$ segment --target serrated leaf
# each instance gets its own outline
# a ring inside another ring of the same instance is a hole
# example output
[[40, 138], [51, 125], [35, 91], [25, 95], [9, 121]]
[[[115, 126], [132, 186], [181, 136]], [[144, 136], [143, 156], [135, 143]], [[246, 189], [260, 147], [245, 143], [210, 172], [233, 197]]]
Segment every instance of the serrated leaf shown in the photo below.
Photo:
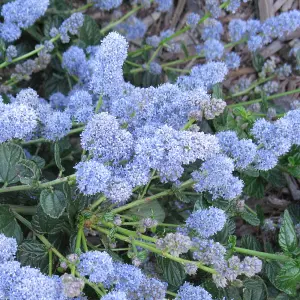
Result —
[[40, 178], [41, 172], [38, 166], [34, 161], [25, 159], [21, 159], [17, 164], [16, 167], [21, 183], [34, 186], [37, 185]]
[[253, 213], [249, 211], [243, 211], [240, 215], [243, 220], [244, 220], [251, 225], [255, 226], [259, 226], [260, 222], [260, 221], [256, 214]]
[[6, 183], [9, 184], [15, 183], [19, 181], [18, 172], [17, 174], [16, 166], [17, 164], [20, 160], [25, 158], [25, 155], [23, 149], [19, 146], [15, 144], [7, 143], [4, 143], [0, 144], [0, 182]]
[[91, 46], [94, 45], [98, 45], [100, 41], [101, 37], [101, 36], [98, 25], [94, 19], [87, 15], [84, 16], [84, 21], [83, 25], [80, 29], [79, 34], [79, 39], [84, 42], [87, 47], [87, 45]]
[[275, 280], [276, 280], [276, 287], [282, 291], [289, 295], [296, 296], [297, 294], [297, 285], [299, 284], [300, 280], [300, 261], [292, 260], [291, 261], [285, 262]]
[[263, 251], [262, 250], [261, 246], [259, 242], [254, 236], [250, 235], [244, 235], [241, 240], [241, 247], [252, 250], [261, 251]]
[[164, 279], [171, 285], [174, 287], [178, 287], [181, 286], [186, 277], [186, 274], [182, 265], [179, 263], [166, 258], [161, 257], [157, 257], [157, 260], [161, 269], [162, 269]]
[[20, 261], [21, 265], [39, 268], [43, 273], [47, 273], [48, 271], [48, 252], [47, 248], [36, 240], [24, 240], [18, 248], [17, 257], [18, 261]]
[[159, 222], [163, 222], [165, 218], [165, 212], [163, 208], [157, 200], [155, 200], [148, 203], [143, 204], [137, 207], [135, 207], [127, 211], [131, 214], [129, 215], [134, 215], [139, 216], [143, 218], [148, 217], [152, 217]]
[[9, 206], [4, 205], [0, 205], [0, 233], [2, 233], [6, 236], [8, 237], [12, 237], [16, 238], [17, 242], [20, 243], [23, 238], [23, 234], [21, 229], [15, 218], [13, 213], [9, 207]]
[[242, 176], [245, 186], [244, 187], [244, 192], [249, 196], [259, 199], [264, 197], [264, 184], [261, 178], [258, 177]]
[[244, 285], [245, 287], [243, 291], [243, 300], [266, 300], [267, 298], [267, 288], [264, 282], [260, 277], [256, 276], [255, 277], [247, 279], [244, 281]]
[[260, 176], [261, 176], [274, 186], [280, 188], [284, 187], [286, 184], [286, 180], [284, 176], [281, 171], [277, 168], [273, 168], [272, 170], [266, 171], [262, 171], [260, 172]]
[[293, 222], [287, 209], [284, 212], [283, 222], [280, 228], [279, 237], [279, 244], [283, 251], [286, 252], [292, 253], [296, 250], [298, 242]]
[[38, 169], [43, 169], [45, 166], [45, 161], [42, 157], [33, 155], [34, 156], [31, 156], [30, 160], [34, 161], [37, 165], [40, 168]]
[[281, 268], [280, 264], [278, 262], [274, 261], [266, 261], [264, 265], [264, 270], [270, 282], [277, 288], [276, 283], [276, 277], [278, 274]]
[[40, 204], [43, 210], [46, 214], [52, 218], [59, 218], [63, 213], [66, 207], [67, 203], [66, 198], [63, 192], [56, 190], [53, 191], [51, 190], [46, 189], [41, 192], [40, 199]]
[[295, 224], [300, 223], [300, 203], [292, 203], [292, 204], [287, 207], [289, 208], [287, 208], [292, 219], [294, 220]]
[[33, 216], [32, 221], [32, 226], [34, 231], [40, 234], [55, 234], [63, 231], [65, 227], [66, 223], [64, 217], [56, 218], [52, 218], [47, 215], [39, 205], [37, 208], [36, 214]]

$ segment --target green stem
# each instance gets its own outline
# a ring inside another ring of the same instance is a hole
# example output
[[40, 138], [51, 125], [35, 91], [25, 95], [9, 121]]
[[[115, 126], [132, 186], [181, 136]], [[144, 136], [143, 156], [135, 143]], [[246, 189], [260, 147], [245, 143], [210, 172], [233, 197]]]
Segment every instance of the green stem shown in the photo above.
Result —
[[152, 243], [154, 243], [158, 240], [155, 238], [149, 237], [145, 235], [138, 233], [137, 232], [128, 230], [115, 225], [112, 223], [101, 220], [101, 223], [105, 226], [110, 228], [110, 229], [114, 228], [115, 229], [119, 232], [123, 234], [128, 236], [137, 238], [141, 238]]
[[[70, 266], [74, 265], [66, 259], [44, 236], [37, 233], [35, 233], [36, 237], [45, 245], [48, 250], [50, 250], [51, 249], [54, 254], [60, 259], [63, 261], [64, 261]], [[80, 278], [88, 285], [95, 290], [95, 291], [98, 295], [102, 296], [106, 293], [104, 293], [100, 290], [96, 284], [90, 282], [84, 277], [80, 276], [79, 272], [77, 271], [75, 271], [75, 275]], [[33, 229], [30, 222], [17, 213], [15, 212], [13, 212], [16, 218], [22, 223], [29, 229], [32, 231], [33, 231]]]
[[[149, 244], [136, 240], [134, 242], [135, 246], [139, 246], [150, 251], [154, 253], [156, 253], [162, 256], [183, 264], [192, 263], [196, 264], [198, 268], [209, 273], [214, 274], [218, 274], [216, 273], [218, 272], [211, 268], [205, 266], [198, 262], [187, 260], [177, 257], [175, 257], [168, 253], [163, 252], [163, 251], [156, 248]], [[129, 237], [115, 233], [114, 236], [115, 237], [131, 244], [133, 242]], [[91, 227], [96, 230], [105, 234], [108, 235], [110, 234], [110, 231], [107, 229], [92, 225]]]
[[90, 210], [94, 210], [96, 208], [103, 202], [107, 199], [106, 198], [105, 196], [102, 196], [97, 200], [90, 206]]
[[192, 118], [190, 119], [189, 120], [184, 126], [182, 129], [182, 131], [184, 131], [188, 129], [193, 125], [196, 120]]
[[191, 72], [189, 71], [191, 70], [183, 69], [168, 67], [164, 67], [164, 70], [169, 71], [177, 72], [179, 73], [183, 73], [187, 74]]
[[[32, 145], [30, 144], [45, 143], [50, 143], [52, 142], [43, 138], [38, 138], [40, 139], [31, 140], [26, 142], [22, 142], [21, 145], [23, 146]], [[71, 134], [79, 133], [83, 131], [85, 127], [83, 126], [81, 127], [75, 128], [69, 131], [66, 136], [73, 135]]]
[[[174, 224], [162, 223], [158, 223], [157, 226], [168, 227], [177, 227], [181, 225], [179, 224]], [[140, 225], [140, 222], [123, 222], [122, 225], [127, 226], [131, 226]]]
[[[228, 108], [232, 108], [237, 107], [250, 105], [256, 103], [262, 102], [262, 98], [257, 98], [259, 99], [256, 99], [244, 102], [234, 103], [236, 104], [231, 104], [227, 105]], [[300, 88], [293, 90], [281, 93], [280, 93], [266, 97], [266, 100], [272, 100], [280, 97], [285, 96], [296, 93], [298, 93], [300, 92]]]
[[88, 249], [86, 237], [85, 237], [83, 229], [82, 230], [82, 235], [81, 233], [82, 240], [82, 244], [84, 251], [84, 252], [88, 252]]
[[106, 32], [113, 28], [127, 19], [132, 15], [138, 11], [142, 8], [141, 6], [137, 6], [132, 9], [132, 10], [127, 13], [121, 18], [115, 21], [110, 23], [106, 26], [100, 30], [100, 34], [104, 35]]
[[166, 291], [166, 294], [176, 297], [177, 295], [178, 294], [168, 291]]
[[259, 257], [259, 258], [266, 259], [276, 260], [282, 262], [286, 262], [290, 260], [291, 260], [291, 258], [284, 255], [280, 255], [268, 253], [252, 250], [236, 247], [233, 248], [234, 251], [242, 254], [246, 254]]
[[21, 214], [24, 215], [35, 215], [37, 207], [38, 206], [30, 206], [14, 205], [9, 205], [10, 208], [16, 212]]
[[[26, 59], [38, 53], [46, 47], [43, 45], [38, 48], [34, 50], [16, 58], [10, 61], [11, 62], [6, 61], [1, 64], [0, 65], [0, 69], [5, 67], [11, 64], [15, 63], [24, 59]], [[60, 34], [57, 35], [51, 39], [49, 41], [53, 43], [59, 39], [60, 38]]]
[[153, 169], [151, 177], [144, 189], [140, 197], [138, 198], [143, 198], [147, 192], [151, 183], [155, 176], [156, 171], [154, 170]]
[[53, 253], [52, 249], [49, 249], [48, 253], [49, 257], [49, 273], [48, 271], [49, 276], [52, 276], [53, 272]]
[[[40, 184], [39, 184], [37, 188], [40, 189], [47, 188], [51, 186], [57, 185], [68, 181], [71, 179], [75, 179], [77, 175], [73, 174], [62, 178], [59, 178], [55, 180]], [[3, 188], [0, 189], [0, 194], [3, 193], [14, 192], [19, 191], [23, 191], [35, 189], [32, 186], [28, 185], [21, 185], [19, 186], [14, 186]]]
[[[125, 205], [121, 207], [116, 208], [111, 211], [111, 213], [116, 214], [122, 211], [128, 210], [129, 209], [143, 204], [148, 203], [156, 199], [161, 198], [165, 196], [173, 194], [174, 192], [171, 188], [160, 193], [138, 200], [132, 202]], [[184, 189], [190, 187], [194, 184], [193, 180], [190, 179], [180, 185], [179, 189]]]
[[95, 113], [96, 115], [98, 113], [103, 103], [103, 97], [104, 96], [100, 95], [96, 106]]
[[256, 81], [252, 84], [246, 89], [242, 91], [231, 95], [227, 97], [226, 98], [226, 99], [230, 99], [236, 97], [242, 96], [247, 94], [253, 89], [261, 84], [273, 79], [274, 77], [275, 79], [276, 75], [273, 75], [266, 78], [261, 79]]

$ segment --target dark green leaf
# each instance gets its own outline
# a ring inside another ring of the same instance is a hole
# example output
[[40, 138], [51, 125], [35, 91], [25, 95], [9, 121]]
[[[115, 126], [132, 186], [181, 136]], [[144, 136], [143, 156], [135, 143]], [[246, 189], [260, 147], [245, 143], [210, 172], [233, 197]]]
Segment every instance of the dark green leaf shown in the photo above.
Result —
[[40, 204], [44, 212], [49, 216], [53, 218], [59, 218], [63, 213], [66, 207], [67, 203], [66, 198], [63, 192], [56, 190], [53, 191], [51, 190], [46, 189], [41, 192], [40, 199]]
[[182, 265], [182, 264], [179, 263], [166, 258], [161, 257], [157, 257], [157, 260], [161, 269], [162, 269], [164, 278], [168, 283], [174, 287], [178, 287], [181, 286], [186, 276], [186, 274]]
[[294, 203], [290, 205], [289, 204], [288, 208], [287, 208], [292, 219], [294, 220], [295, 224], [300, 223], [300, 203]]
[[23, 237], [23, 234], [20, 227], [15, 218], [13, 213], [9, 207], [5, 205], [0, 205], [0, 233], [2, 233], [8, 237], [12, 237], [16, 238], [17, 242], [20, 243]]
[[37, 186], [40, 178], [41, 172], [38, 166], [34, 161], [25, 159], [21, 159], [17, 164], [16, 167], [21, 183], [28, 185]]
[[244, 285], [245, 287], [243, 291], [243, 300], [266, 300], [267, 298], [267, 290], [266, 286], [263, 281], [259, 276], [255, 276], [255, 277], [247, 279], [244, 281]]
[[240, 215], [242, 218], [244, 220], [251, 225], [255, 226], [259, 226], [260, 222], [260, 221], [256, 214], [253, 213], [249, 211], [244, 210], [246, 211], [243, 211]]
[[60, 92], [64, 94], [67, 94], [69, 90], [69, 87], [68, 82], [65, 76], [57, 73], [53, 73], [52, 76], [45, 81], [45, 87], [44, 85], [45, 92], [45, 96], [48, 97], [52, 94], [56, 92]]
[[222, 85], [219, 83], [218, 83], [214, 85], [213, 88], [213, 92], [212, 96], [215, 98], [220, 99], [224, 99], [224, 94], [222, 90]]
[[148, 203], [143, 204], [137, 207], [133, 208], [128, 211], [131, 214], [129, 215], [134, 215], [139, 216], [143, 218], [148, 217], [152, 217], [155, 219], [159, 222], [163, 222], [165, 218], [165, 212], [163, 208], [157, 200], [155, 200]]
[[259, 177], [252, 177], [245, 175], [243, 175], [241, 176], [243, 180], [245, 185], [244, 188], [244, 192], [249, 196], [259, 199], [264, 197], [264, 185], [263, 180]]
[[261, 246], [259, 242], [254, 236], [250, 235], [244, 235], [241, 240], [241, 247], [244, 248], [252, 250], [261, 251], [263, 251], [262, 250]]
[[299, 284], [300, 280], [300, 261], [292, 260], [289, 261], [284, 263], [284, 264], [280, 270], [279, 273], [276, 278], [276, 287], [282, 291], [289, 295], [296, 296], [297, 294], [297, 285]]
[[270, 282], [277, 288], [276, 283], [276, 277], [278, 274], [281, 268], [280, 264], [278, 262], [274, 261], [268, 261], [270, 262], [265, 262], [264, 267], [265, 272]]
[[282, 293], [278, 295], [275, 299], [276, 300], [288, 300], [291, 298], [287, 295]]
[[79, 39], [84, 42], [86, 46], [98, 45], [100, 41], [101, 37], [101, 36], [98, 25], [94, 19], [87, 15], [85, 15], [84, 22], [84, 23], [80, 30], [79, 35]]
[[277, 168], [273, 168], [272, 170], [266, 171], [262, 171], [260, 172], [260, 176], [262, 176], [264, 178], [274, 186], [280, 188], [284, 187], [286, 185], [286, 181], [284, 176], [281, 171]]
[[39, 169], [43, 169], [45, 166], [45, 161], [42, 157], [33, 155], [30, 159], [36, 163], [38, 165]]
[[279, 244], [283, 250], [285, 252], [287, 252], [291, 253], [296, 250], [298, 242], [293, 222], [289, 214], [288, 210], [285, 210], [283, 220], [282, 226], [280, 227], [279, 238]]
[[17, 163], [22, 159], [26, 158], [25, 157], [23, 150], [21, 147], [15, 144], [7, 143], [3, 143], [1, 144], [0, 145], [0, 182], [6, 183], [9, 184], [18, 182], [19, 180], [18, 174], [16, 168]]
[[43, 273], [47, 273], [48, 271], [48, 253], [47, 248], [36, 240], [24, 240], [20, 246], [19, 244], [17, 255], [18, 260], [23, 266], [27, 266], [39, 268]]
[[65, 218], [61, 216], [60, 218], [52, 218], [47, 215], [39, 205], [37, 208], [36, 214], [33, 216], [32, 221], [33, 230], [38, 233], [41, 234], [51, 233], [52, 234], [58, 233], [63, 231], [66, 225]]
[[80, 194], [76, 196], [75, 199], [68, 198], [67, 207], [67, 212], [70, 224], [73, 226], [77, 225], [76, 224], [76, 220], [77, 216], [84, 208], [88, 206], [89, 202], [89, 201], [88, 197], [81, 194]]
[[235, 223], [233, 219], [228, 219], [223, 228], [223, 229], [216, 234], [214, 236], [214, 240], [222, 244], [226, 244], [227, 241], [229, 236], [230, 235], [234, 234], [235, 230]]

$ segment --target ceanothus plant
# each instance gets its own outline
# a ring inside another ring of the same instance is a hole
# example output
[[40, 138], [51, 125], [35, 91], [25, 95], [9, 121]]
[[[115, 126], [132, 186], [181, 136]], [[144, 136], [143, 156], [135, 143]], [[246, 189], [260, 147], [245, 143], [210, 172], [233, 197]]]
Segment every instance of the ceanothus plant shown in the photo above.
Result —
[[[151, 35], [140, 11], [150, 9], [162, 18], [176, 6], [172, 0], [130, 0], [132, 8], [118, 0], [93, 0], [76, 9], [63, 1], [13, 0], [1, 5], [0, 42], [0, 69], [8, 68], [2, 75], [0, 89], [0, 298], [15, 300], [65, 300], [69, 299], [138, 300], [157, 300], [268, 299], [268, 291], [273, 299], [298, 299], [300, 276], [299, 226], [300, 222], [299, 204], [288, 207], [276, 222], [270, 217], [266, 219], [260, 205], [254, 209], [248, 202], [249, 196], [258, 199], [264, 197], [266, 190], [285, 188], [284, 176], [300, 178], [300, 101], [294, 102], [290, 111], [279, 115], [275, 107], [267, 107], [268, 101], [300, 91], [299, 89], [278, 93], [279, 81], [297, 73], [300, 47], [291, 49], [292, 62], [280, 64], [273, 58], [263, 61], [258, 51], [276, 39], [282, 39], [300, 27], [300, 11], [288, 11], [263, 21], [232, 18], [228, 25], [222, 24], [220, 16], [237, 12], [246, 0], [205, 0], [205, 11], [188, 12], [182, 29], [166, 28]], [[222, 84], [242, 63], [239, 45], [243, 45], [251, 54], [258, 79], [252, 82], [249, 78], [242, 78], [229, 88]], [[195, 55], [190, 55], [186, 47], [175, 39], [189, 31], [196, 36]], [[87, 12], [91, 7], [102, 12], [107, 21], [99, 25]], [[242, 235], [239, 227], [242, 221], [247, 228], [258, 235]], [[186, 58], [164, 61], [164, 54], [174, 57], [183, 50]], [[192, 60], [197, 62], [186, 70], [179, 66]]]

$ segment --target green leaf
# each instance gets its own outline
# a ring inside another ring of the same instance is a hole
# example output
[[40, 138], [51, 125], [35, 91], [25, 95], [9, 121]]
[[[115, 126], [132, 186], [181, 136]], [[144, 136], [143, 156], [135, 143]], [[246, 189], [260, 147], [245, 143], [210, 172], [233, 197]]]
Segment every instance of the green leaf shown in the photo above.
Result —
[[246, 211], [243, 211], [240, 215], [242, 218], [244, 220], [251, 225], [255, 226], [259, 226], [260, 222], [260, 221], [256, 214], [253, 213], [249, 211], [244, 210]]
[[261, 246], [259, 242], [254, 236], [250, 235], [244, 235], [241, 240], [241, 247], [244, 248], [257, 251], [262, 251], [262, 250]]
[[98, 45], [100, 41], [101, 37], [100, 31], [98, 26], [95, 20], [89, 16], [85, 14], [84, 19], [84, 23], [79, 32], [79, 39], [84, 42], [87, 47], [87, 45], [91, 46], [94, 45]]
[[16, 168], [17, 163], [22, 159], [26, 158], [25, 157], [23, 150], [21, 147], [15, 144], [7, 143], [4, 143], [0, 144], [0, 182], [10, 184], [18, 182], [19, 180], [18, 174]]
[[222, 85], [219, 83], [218, 83], [213, 86], [213, 90], [212, 97], [215, 98], [220, 99], [224, 99], [224, 94], [222, 90]]
[[181, 286], [186, 277], [186, 274], [182, 265], [182, 264], [179, 263], [166, 258], [161, 257], [157, 257], [157, 260], [159, 265], [162, 270], [164, 279], [171, 285], [174, 287], [178, 287]]
[[32, 221], [32, 226], [34, 231], [40, 234], [53, 234], [61, 232], [67, 227], [67, 223], [65, 222], [65, 218], [61, 216], [60, 218], [52, 218], [47, 215], [43, 210], [40, 205], [37, 208], [36, 214], [33, 216]]
[[296, 296], [297, 294], [297, 285], [299, 284], [300, 280], [300, 260], [291, 260], [287, 262], [285, 262], [285, 263], [281, 268], [279, 273], [276, 278], [276, 287], [282, 291], [289, 295]]
[[287, 209], [284, 212], [283, 222], [281, 228], [280, 226], [279, 239], [279, 244], [285, 253], [286, 252], [292, 253], [296, 250], [298, 242], [293, 222]]
[[261, 72], [264, 62], [264, 59], [262, 55], [258, 53], [254, 53], [256, 54], [253, 54], [252, 59], [252, 64], [255, 69], [257, 72]]
[[244, 281], [244, 285], [245, 287], [243, 291], [243, 300], [266, 300], [267, 298], [267, 288], [264, 282], [259, 276], [255, 276], [255, 277], [247, 279]]
[[292, 204], [287, 207], [289, 208], [287, 208], [292, 219], [294, 220], [295, 224], [300, 223], [300, 203], [292, 203]]
[[37, 186], [40, 178], [41, 172], [38, 166], [34, 161], [25, 159], [22, 159], [17, 163], [16, 167], [21, 183], [26, 184], [26, 185]]
[[30, 159], [36, 163], [39, 168], [39, 169], [43, 169], [45, 166], [45, 161], [42, 157], [33, 155]]
[[278, 262], [274, 261], [266, 261], [264, 265], [264, 270], [270, 282], [277, 288], [276, 281], [276, 277], [278, 274], [281, 268], [280, 264]]
[[223, 228], [223, 229], [214, 235], [214, 240], [222, 244], [226, 244], [227, 241], [229, 236], [230, 235], [234, 234], [235, 230], [235, 223], [233, 219], [228, 219]]
[[277, 168], [273, 168], [272, 170], [266, 171], [260, 171], [260, 176], [261, 176], [274, 186], [280, 188], [284, 188], [282, 187], [286, 186], [286, 180], [282, 172]]
[[60, 92], [64, 94], [67, 94], [69, 90], [69, 87], [68, 82], [65, 76], [61, 74], [56, 73], [52, 73], [50, 78], [48, 78], [45, 82], [44, 91], [45, 89], [45, 97], [49, 97], [52, 94], [56, 92]]
[[44, 212], [49, 216], [53, 218], [59, 218], [63, 213], [66, 207], [67, 203], [64, 193], [58, 190], [54, 190], [54, 191], [47, 189], [46, 189], [41, 192], [40, 199], [40, 204]]
[[61, 171], [59, 172], [64, 172], [65, 170], [62, 165], [61, 163], [60, 152], [60, 148], [58, 143], [55, 143], [54, 148], [54, 155], [55, 161], [57, 168]]
[[264, 197], [264, 185], [263, 180], [259, 177], [252, 177], [245, 175], [243, 175], [241, 176], [243, 180], [245, 185], [244, 188], [244, 192], [249, 196], [259, 199]]
[[12, 237], [16, 238], [17, 242], [20, 243], [23, 238], [23, 234], [21, 229], [15, 218], [13, 213], [9, 207], [9, 206], [4, 205], [0, 205], [0, 233], [2, 233], [6, 236], [8, 237]]
[[43, 273], [47, 273], [48, 271], [48, 253], [47, 248], [36, 240], [24, 240], [18, 248], [17, 257], [18, 261], [20, 261], [21, 265], [39, 268]]
[[157, 200], [155, 200], [148, 203], [143, 204], [137, 207], [131, 208], [128, 212], [131, 214], [129, 215], [134, 215], [139, 216], [143, 218], [148, 217], [152, 217], [158, 221], [159, 222], [163, 222], [165, 218], [165, 212], [163, 208]]

